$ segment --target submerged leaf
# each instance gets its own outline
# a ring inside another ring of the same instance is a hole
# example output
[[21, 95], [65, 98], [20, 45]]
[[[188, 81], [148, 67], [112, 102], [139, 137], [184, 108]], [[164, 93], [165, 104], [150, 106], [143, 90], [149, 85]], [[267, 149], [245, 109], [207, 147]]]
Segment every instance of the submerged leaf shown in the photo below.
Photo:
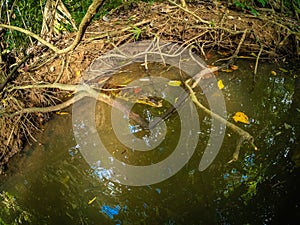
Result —
[[285, 129], [289, 129], [293, 127], [289, 124], [285, 123], [284, 124]]
[[220, 90], [224, 88], [224, 84], [223, 84], [222, 80], [219, 80], [217, 84], [218, 84], [218, 87]]
[[274, 71], [271, 71], [271, 73], [274, 77], [275, 76], [278, 74]]
[[285, 73], [286, 73], [288, 72], [289, 71], [283, 68], [279, 68], [279, 70]]
[[250, 124], [248, 116], [242, 112], [236, 112], [234, 116], [233, 117], [234, 121], [237, 122], [241, 122], [246, 124]]

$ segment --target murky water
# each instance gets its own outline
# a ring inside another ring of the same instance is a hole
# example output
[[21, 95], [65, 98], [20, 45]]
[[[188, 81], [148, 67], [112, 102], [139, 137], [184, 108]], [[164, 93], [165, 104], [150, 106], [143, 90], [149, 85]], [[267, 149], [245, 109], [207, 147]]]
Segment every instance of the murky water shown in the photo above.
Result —
[[[247, 144], [242, 145], [238, 162], [226, 163], [231, 159], [239, 137], [228, 128], [219, 153], [211, 165], [203, 172], [198, 171], [199, 162], [209, 138], [211, 118], [199, 110], [200, 129], [198, 146], [188, 163], [173, 176], [159, 183], [142, 186], [123, 185], [109, 180], [111, 174], [99, 164], [89, 165], [80, 151], [80, 145], [76, 142], [73, 134], [71, 114], [57, 116], [46, 126], [43, 134], [38, 137], [39, 142], [27, 147], [25, 155], [9, 165], [10, 173], [2, 179], [0, 189], [14, 196], [13, 202], [20, 208], [0, 211], [0, 218], [9, 225], [24, 212], [27, 212], [29, 223], [22, 217], [23, 224], [169, 224], [274, 224], [284, 221], [286, 225], [297, 214], [299, 207], [299, 185], [296, 180], [299, 171], [294, 168], [289, 155], [295, 148], [295, 144], [299, 135], [299, 117], [292, 103], [295, 86], [293, 75], [297, 75], [292, 67], [289, 72], [281, 71], [278, 67], [265, 63], [260, 66], [254, 82], [250, 66], [253, 62], [240, 61], [238, 70], [231, 73], [218, 73], [217, 79], [222, 80], [225, 87], [222, 91], [225, 96], [228, 120], [233, 122], [232, 115], [240, 110], [249, 116], [250, 124], [235, 123], [254, 136], [259, 152]], [[180, 123], [178, 114], [172, 115], [166, 122], [166, 139], [152, 151], [139, 153], [123, 145], [115, 137], [110, 120], [110, 107], [98, 103], [97, 108], [100, 116], [96, 117], [97, 131], [106, 147], [116, 159], [135, 165], [152, 164], [168, 157], [178, 143]], [[139, 104], [135, 110], [151, 117], [161, 113], [159, 109]], [[148, 134], [142, 133], [139, 138], [144, 138]], [[278, 75], [270, 74], [273, 69]]]

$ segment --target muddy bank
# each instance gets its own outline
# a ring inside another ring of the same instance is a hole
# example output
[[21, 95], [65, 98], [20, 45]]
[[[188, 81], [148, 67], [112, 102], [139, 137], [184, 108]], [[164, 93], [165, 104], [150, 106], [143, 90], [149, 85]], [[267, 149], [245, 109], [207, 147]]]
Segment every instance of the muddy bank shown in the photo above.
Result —
[[[38, 110], [32, 112], [24, 110], [36, 107], [50, 107], [59, 104], [72, 96], [70, 91], [63, 91], [58, 89], [42, 88], [38, 89], [27, 86], [46, 83], [76, 84], [80, 79], [84, 71], [94, 59], [111, 49], [122, 44], [139, 40], [150, 40], [156, 37], [166, 41], [175, 42], [181, 45], [193, 45], [195, 50], [208, 64], [212, 64], [219, 57], [229, 60], [244, 57], [253, 59], [253, 65], [263, 59], [274, 60], [285, 60], [291, 58], [297, 58], [299, 54], [299, 34], [295, 30], [298, 26], [297, 21], [269, 11], [259, 11], [260, 15], [256, 17], [246, 12], [236, 11], [220, 3], [202, 2], [185, 8], [169, 3], [156, 3], [152, 4], [142, 3], [127, 3], [104, 18], [95, 22], [88, 27], [83, 40], [75, 50], [65, 55], [56, 55], [50, 50], [38, 44], [33, 51], [34, 57], [21, 66], [18, 70], [18, 78], [6, 85], [1, 94], [0, 117], [0, 171], [4, 171], [4, 166], [12, 156], [21, 151], [26, 143], [36, 142], [35, 132], [43, 132], [43, 126], [50, 117], [52, 112], [43, 113]], [[53, 43], [61, 49], [70, 45], [75, 37], [75, 33], [64, 35]], [[23, 56], [17, 56], [17, 62], [22, 60]], [[18, 86], [28, 87], [19, 90]]]

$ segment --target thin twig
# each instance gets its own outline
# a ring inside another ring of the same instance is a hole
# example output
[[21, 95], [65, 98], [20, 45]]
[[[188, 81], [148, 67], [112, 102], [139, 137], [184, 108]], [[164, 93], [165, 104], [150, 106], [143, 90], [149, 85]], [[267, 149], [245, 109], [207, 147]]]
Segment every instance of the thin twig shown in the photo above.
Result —
[[197, 16], [197, 15], [186, 8], [185, 8], [171, 0], [168, 0], [170, 3], [176, 6], [187, 13], [191, 14], [192, 15], [198, 20], [203, 23], [206, 24], [210, 25], [212, 23], [209, 21], [203, 20], [201, 17]]
[[243, 31], [243, 34], [237, 47], [233, 55], [227, 58], [220, 59], [215, 61], [214, 63], [222, 61], [231, 61], [238, 57], [238, 54], [242, 45], [243, 41], [244, 42], [248, 29], [247, 29]]
[[254, 72], [254, 79], [255, 81], [255, 77], [257, 73], [257, 71], [259, 59], [263, 50], [263, 46], [262, 44], [259, 52], [256, 58], [256, 60]]
[[[60, 73], [54, 82], [55, 83], [57, 83], [61, 78], [66, 67], [68, 66], [68, 61], [66, 64], [67, 59], [65, 58], [63, 59], [62, 60], [62, 64]], [[66, 65], [67, 63], [67, 66]]]
[[15, 66], [14, 67], [9, 74], [3, 83], [1, 83], [0, 88], [0, 93], [4, 88], [14, 76], [18, 68], [30, 58], [34, 55], [32, 54], [30, 54], [26, 56]]

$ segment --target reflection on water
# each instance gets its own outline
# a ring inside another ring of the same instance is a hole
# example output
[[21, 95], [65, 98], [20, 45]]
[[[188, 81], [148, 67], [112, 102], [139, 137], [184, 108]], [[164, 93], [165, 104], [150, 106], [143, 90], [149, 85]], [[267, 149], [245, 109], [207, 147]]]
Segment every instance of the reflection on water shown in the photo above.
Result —
[[[265, 64], [260, 67], [261, 71], [256, 78], [256, 84], [252, 86], [253, 77], [246, 63], [241, 63], [238, 71], [218, 75], [217, 79], [221, 79], [226, 87], [222, 90], [226, 99], [228, 118], [231, 122], [235, 112], [242, 111], [250, 117], [250, 125], [238, 125], [253, 135], [260, 151], [254, 151], [248, 144], [243, 145], [238, 162], [228, 164], [236, 145], [237, 137], [235, 133], [228, 129], [221, 150], [212, 165], [202, 173], [198, 172], [198, 166], [210, 133], [210, 118], [200, 112], [201, 129], [197, 150], [190, 160], [177, 174], [162, 182], [152, 185], [138, 187], [122, 185], [109, 180], [112, 171], [104, 168], [101, 161], [97, 161], [91, 166], [86, 163], [73, 136], [71, 115], [58, 116], [47, 124], [44, 134], [37, 138], [40, 142], [28, 147], [24, 156], [17, 159], [10, 166], [10, 173], [1, 180], [0, 190], [5, 191], [14, 196], [19, 207], [30, 214], [30, 224], [272, 224], [286, 216], [283, 221], [287, 221], [294, 216], [299, 200], [296, 188], [298, 183], [290, 183], [289, 177], [295, 178], [295, 172], [289, 159], [289, 155], [297, 136], [296, 129], [297, 123], [291, 119], [291, 105], [293, 101], [294, 81], [286, 74], [271, 75], [272, 66]], [[180, 135], [176, 131], [179, 125], [178, 116], [174, 115], [167, 122], [167, 139], [153, 151], [136, 156], [135, 152], [121, 145], [114, 139], [111, 124], [106, 121], [98, 121], [101, 126], [98, 131], [105, 144], [116, 158], [130, 162], [130, 160], [151, 163], [156, 162], [169, 156]], [[1, 210], [0, 218], [10, 225], [16, 216]], [[111, 108], [101, 105], [101, 115], [107, 114]], [[144, 112], [153, 114], [150, 107]], [[285, 209], [288, 202], [290, 209]]]

